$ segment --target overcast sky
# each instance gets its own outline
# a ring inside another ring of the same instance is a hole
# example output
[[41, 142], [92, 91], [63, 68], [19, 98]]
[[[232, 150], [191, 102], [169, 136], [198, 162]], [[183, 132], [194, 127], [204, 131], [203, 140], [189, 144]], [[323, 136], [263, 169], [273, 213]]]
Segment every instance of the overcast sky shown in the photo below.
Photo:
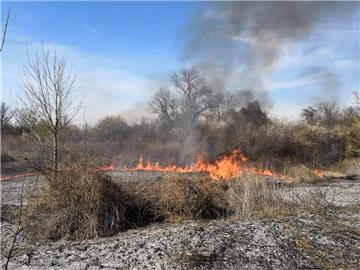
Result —
[[[17, 106], [17, 97], [21, 94], [19, 76], [26, 52], [35, 48], [42, 43], [52, 44], [67, 57], [69, 66], [78, 75], [78, 95], [84, 97], [84, 106], [76, 121], [81, 124], [84, 116], [89, 123], [95, 123], [99, 118], [109, 114], [121, 114], [130, 121], [137, 121], [142, 115], [149, 116], [147, 105], [152, 94], [161, 86], [168, 84], [169, 74], [183, 67], [191, 66], [194, 62], [181, 56], [181, 47], [188, 36], [190, 21], [199, 14], [209, 14], [209, 4], [197, 2], [135, 2], [131, 3], [121, 2], [98, 3], [92, 2], [64, 2], [60, 3], [42, 2], [2, 2], [2, 22], [10, 4], [12, 11], [5, 48], [1, 56], [2, 68], [2, 100], [13, 106]], [[278, 56], [271, 69], [264, 77], [264, 85], [272, 101], [271, 113], [283, 118], [294, 119], [304, 107], [325, 97], [337, 101], [343, 105], [351, 104], [351, 93], [359, 89], [359, 3], [346, 16], [338, 17], [327, 14], [328, 20], [320, 21], [306, 38], [282, 44]], [[234, 42], [250, 42], [245, 36], [239, 36]], [[229, 91], [236, 91], [237, 86], [235, 82], [228, 84]]]

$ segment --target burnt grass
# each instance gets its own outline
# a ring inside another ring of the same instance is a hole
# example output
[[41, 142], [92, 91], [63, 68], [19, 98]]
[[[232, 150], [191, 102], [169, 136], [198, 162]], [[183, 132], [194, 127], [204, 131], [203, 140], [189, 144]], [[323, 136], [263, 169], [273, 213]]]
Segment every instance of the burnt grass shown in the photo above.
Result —
[[[70, 241], [62, 240], [54, 241], [29, 239], [25, 230], [18, 238], [14, 255], [9, 264], [9, 269], [215, 269], [359, 269], [360, 260], [360, 180], [354, 176], [352, 180], [344, 179], [313, 183], [304, 183], [280, 187], [281, 196], [290, 204], [296, 202], [296, 208], [287, 212], [275, 213], [263, 218], [252, 218], [241, 220], [231, 217], [214, 220], [192, 220], [173, 222], [157, 222], [144, 227], [130, 229], [111, 236], [79, 241]], [[13, 213], [18, 207], [22, 180], [1, 182], [1, 232], [2, 236], [1, 247], [2, 264], [13, 235], [12, 231], [15, 227]], [[125, 180], [132, 181], [139, 177], [149, 177], [161, 182], [161, 175], [137, 173], [126, 174]], [[24, 183], [26, 192], [32, 190], [35, 181], [35, 177], [27, 177]], [[119, 175], [113, 174], [112, 178], [116, 181]]]

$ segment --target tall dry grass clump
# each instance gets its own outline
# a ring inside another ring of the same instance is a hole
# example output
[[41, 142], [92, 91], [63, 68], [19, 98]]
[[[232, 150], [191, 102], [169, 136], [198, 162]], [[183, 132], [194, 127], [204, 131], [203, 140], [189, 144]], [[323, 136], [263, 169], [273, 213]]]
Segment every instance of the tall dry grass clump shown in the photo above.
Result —
[[222, 205], [224, 193], [219, 187], [214, 184], [213, 180], [206, 178], [195, 178], [175, 176], [166, 178], [160, 186], [158, 196], [160, 208], [167, 220], [174, 221], [185, 219], [211, 219], [220, 217], [226, 215], [226, 210]]
[[208, 178], [173, 177], [165, 179], [163, 183], [159, 186], [159, 200], [160, 208], [168, 220], [176, 221], [183, 219], [211, 219], [227, 217], [231, 216], [236, 218], [243, 219], [259, 217], [272, 217], [284, 214], [285, 204], [280, 194], [278, 185], [273, 182], [268, 178], [252, 174], [244, 174], [236, 179], [223, 181], [215, 181]]
[[277, 216], [281, 211], [284, 205], [283, 199], [281, 197], [278, 185], [267, 178], [262, 176], [251, 174], [244, 174], [228, 183], [228, 187], [226, 191], [226, 198], [229, 209], [236, 218], [244, 219], [256, 217], [267, 217]]
[[96, 170], [91, 166], [87, 164], [78, 164], [64, 167], [56, 174], [45, 175], [47, 182], [43, 189], [34, 197], [30, 201], [33, 211], [38, 217], [30, 228], [31, 235], [36, 238], [43, 238], [55, 240], [63, 238], [68, 239], [83, 239], [113, 235], [119, 232], [137, 225], [141, 219], [141, 212], [132, 194], [131, 194], [122, 187], [111, 180], [111, 178]]
[[320, 171], [316, 169], [311, 169], [302, 164], [298, 165], [295, 165], [287, 167], [282, 170], [282, 173], [287, 176], [288, 176], [297, 181], [306, 182], [314, 182], [319, 181], [323, 179], [320, 173], [317, 174], [315, 173]]
[[359, 175], [360, 175], [360, 158], [356, 158], [352, 159], [346, 160], [337, 165], [337, 169], [341, 172], [348, 176]]

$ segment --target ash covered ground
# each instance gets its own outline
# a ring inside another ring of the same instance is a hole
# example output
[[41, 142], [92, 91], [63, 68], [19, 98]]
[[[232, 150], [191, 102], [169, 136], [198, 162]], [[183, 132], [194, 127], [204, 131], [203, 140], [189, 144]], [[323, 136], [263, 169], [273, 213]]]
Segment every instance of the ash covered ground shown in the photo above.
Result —
[[[35, 241], [28, 240], [25, 234], [21, 235], [17, 242], [15, 255], [10, 262], [9, 269], [210, 269], [360, 269], [360, 179], [350, 180], [342, 179], [310, 184], [299, 184], [281, 187], [281, 193], [287, 201], [302, 200], [306, 201], [321, 195], [326, 197], [325, 211], [308, 211], [300, 210], [292, 216], [281, 216], [265, 220], [253, 220], [241, 221], [232, 219], [209, 221], [190, 221], [178, 223], [157, 223], [146, 227], [129, 230], [111, 237], [84, 241]], [[23, 180], [1, 181], [2, 197], [1, 219], [2, 247], [1, 255], [3, 259], [12, 237], [12, 230], [15, 226], [11, 217], [11, 211], [19, 202]], [[113, 179], [121, 178], [130, 181], [140, 178], [161, 179], [162, 174], [149, 172], [112, 172]], [[26, 191], [32, 190], [36, 181], [36, 177], [27, 177], [24, 183]]]

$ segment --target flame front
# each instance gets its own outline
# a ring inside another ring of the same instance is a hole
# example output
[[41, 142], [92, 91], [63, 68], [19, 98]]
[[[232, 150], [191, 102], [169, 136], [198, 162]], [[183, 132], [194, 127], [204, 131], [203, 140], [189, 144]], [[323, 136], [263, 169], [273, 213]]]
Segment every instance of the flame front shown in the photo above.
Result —
[[175, 172], [180, 173], [201, 172], [208, 173], [212, 178], [217, 180], [224, 179], [230, 179], [239, 176], [244, 172], [249, 172], [262, 175], [269, 176], [274, 175], [272, 171], [267, 169], [261, 169], [250, 167], [243, 167], [240, 165], [248, 160], [248, 158], [241, 151], [240, 149], [234, 149], [230, 154], [219, 159], [213, 163], [209, 163], [205, 162], [203, 156], [198, 153], [195, 163], [189, 166], [181, 167], [173, 164], [165, 166], [161, 166], [158, 162], [154, 163], [148, 161], [144, 163], [143, 156], [144, 155], [140, 155], [139, 161], [135, 167], [131, 168], [125, 165], [123, 169], [127, 171], [135, 171], [139, 170], [144, 171]]
[[98, 167], [95, 169], [102, 171], [111, 171], [115, 170], [115, 168], [114, 164], [110, 164], [112, 165], [107, 165]]

